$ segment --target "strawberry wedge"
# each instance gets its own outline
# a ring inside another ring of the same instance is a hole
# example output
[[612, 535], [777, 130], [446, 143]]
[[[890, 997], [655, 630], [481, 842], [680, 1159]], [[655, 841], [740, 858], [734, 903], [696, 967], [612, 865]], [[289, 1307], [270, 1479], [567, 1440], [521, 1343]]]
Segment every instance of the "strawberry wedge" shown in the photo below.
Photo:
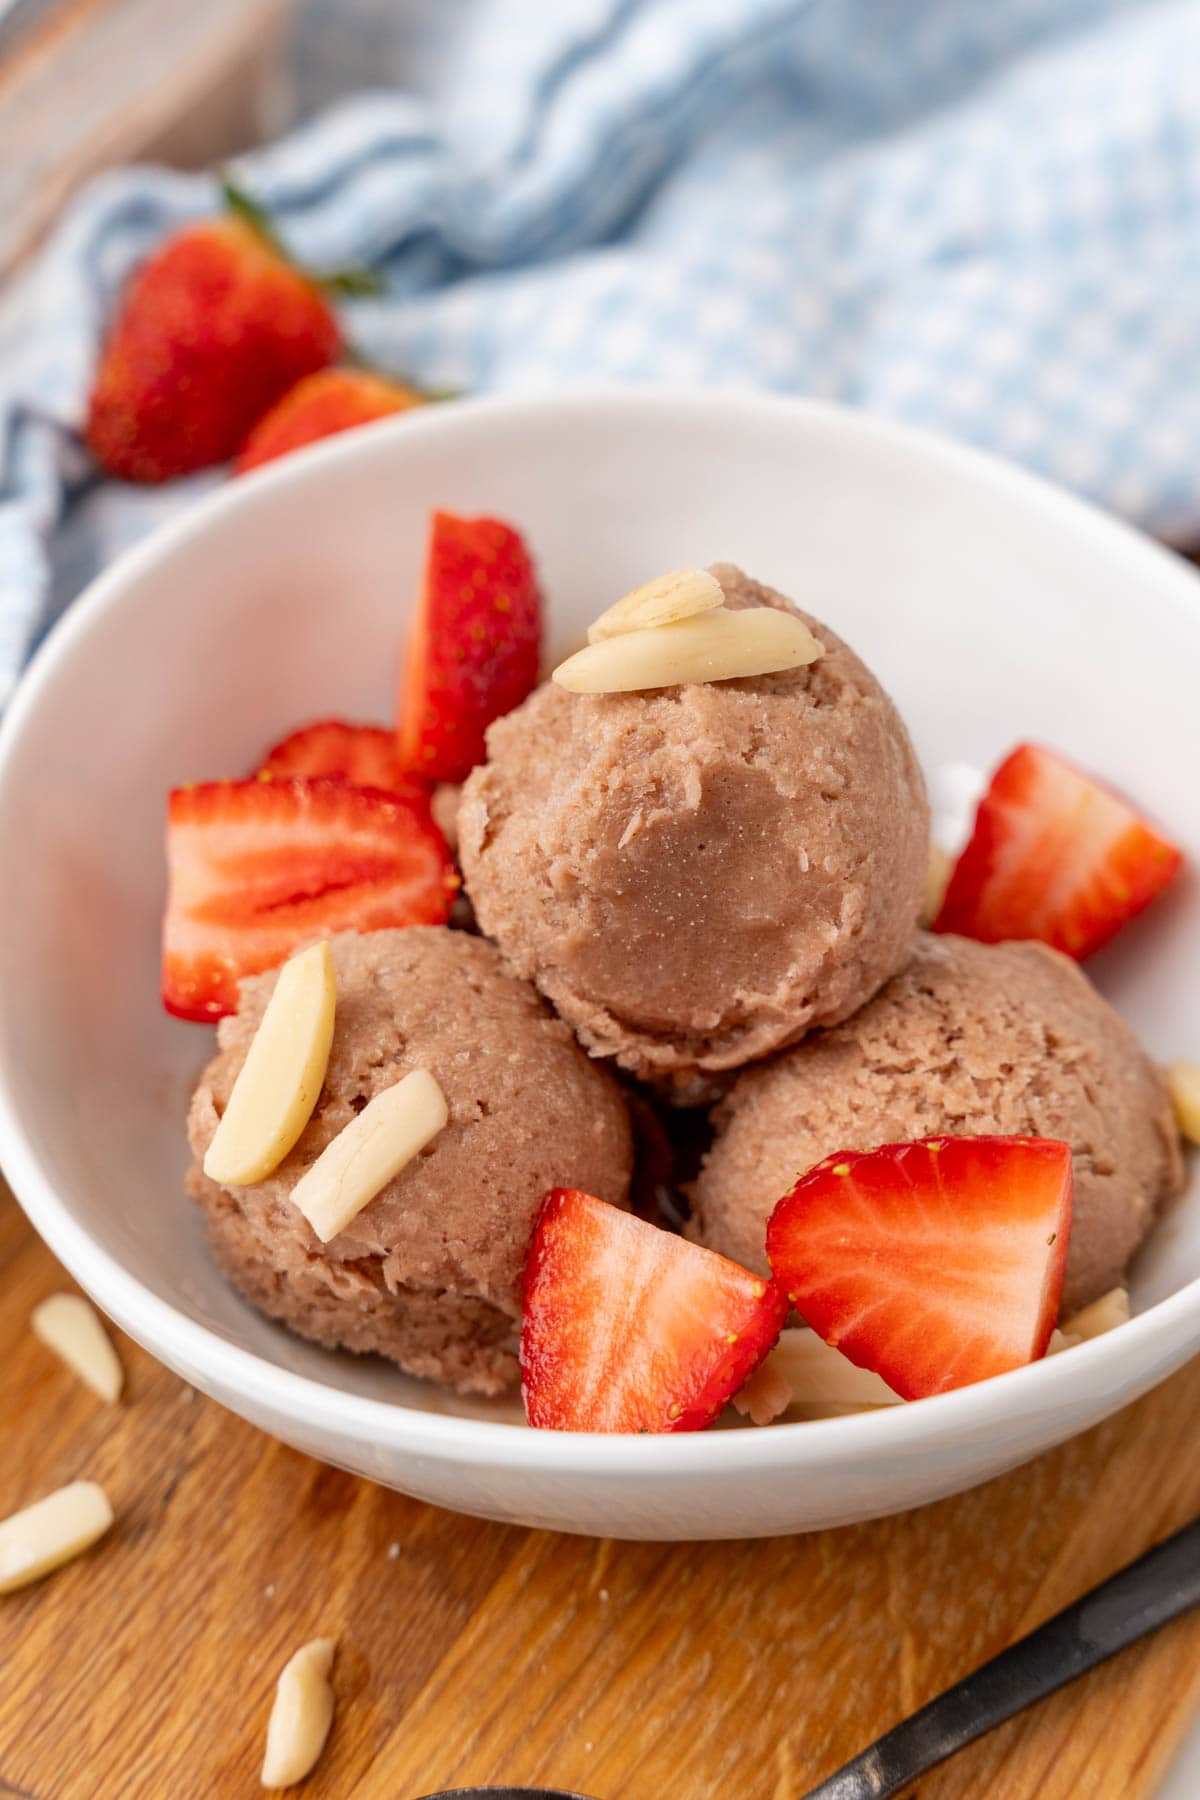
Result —
[[1056, 1140], [1010, 1137], [940, 1138], [830, 1156], [810, 1170], [778, 1204], [767, 1226], [769, 1262], [788, 1299], [822, 1339], [909, 1399], [938, 1394], [1024, 1365], [1044, 1355], [1058, 1315], [1071, 1221], [1072, 1176], [1070, 1147]]
[[328, 779], [254, 780], [217, 782], [173, 790], [169, 799], [167, 840], [168, 894], [163, 937], [162, 992], [165, 1008], [180, 1018], [209, 1021], [237, 1010], [239, 979], [277, 965], [304, 941], [333, 932], [443, 923], [452, 905], [458, 882], [446, 848], [424, 805]]
[[270, 749], [256, 772], [260, 777], [291, 778], [327, 778], [397, 794], [417, 802], [427, 797], [429, 784], [401, 769], [394, 731], [382, 727], [354, 724], [338, 719], [324, 719], [298, 729]]
[[433, 515], [423, 584], [403, 665], [397, 723], [400, 762], [405, 769], [431, 780], [459, 782], [485, 757], [485, 727], [524, 701], [537, 682], [542, 629], [541, 602], [531, 559], [518, 533], [494, 518], [464, 518], [438, 511]]
[[933, 929], [993, 942], [1011, 939], [1038, 939], [1080, 961], [1094, 953], [1165, 888], [1181, 867], [1181, 853], [1114, 794], [1044, 748], [1026, 744], [1015, 749], [997, 769], [978, 808], [972, 836], [953, 871]]
[[576, 1190], [555, 1189], [543, 1201], [526, 1267], [521, 1357], [525, 1409], [530, 1425], [557, 1430], [642, 1433], [695, 1431], [709, 1424], [774, 1346], [786, 1316], [787, 1303], [777, 1286], [721, 1257]]

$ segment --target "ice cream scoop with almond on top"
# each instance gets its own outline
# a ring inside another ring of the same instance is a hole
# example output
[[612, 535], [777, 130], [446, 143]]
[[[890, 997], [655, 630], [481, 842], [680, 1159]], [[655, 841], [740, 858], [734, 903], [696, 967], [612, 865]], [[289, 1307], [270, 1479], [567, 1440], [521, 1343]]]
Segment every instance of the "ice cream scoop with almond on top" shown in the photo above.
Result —
[[[213, 1253], [239, 1289], [260, 1308], [316, 1342], [384, 1354], [409, 1372], [471, 1392], [494, 1393], [516, 1383], [523, 1264], [536, 1213], [547, 1191], [569, 1183], [587, 1188], [615, 1208], [626, 1206], [631, 1170], [631, 1140], [624, 1099], [611, 1075], [588, 1058], [531, 987], [503, 971], [493, 946], [464, 932], [414, 926], [403, 930], [334, 936], [328, 943], [331, 1028], [325, 1065], [301, 1133], [277, 1162], [230, 1163], [218, 1134], [279, 978], [271, 973], [245, 982], [238, 1012], [220, 1025], [220, 1048], [198, 1083], [188, 1120], [195, 1162], [188, 1185], [205, 1212]], [[252, 1100], [255, 1119], [262, 1121], [266, 1099]], [[284, 1139], [268, 1139], [268, 1160]]]
[[[589, 1049], [640, 1076], [683, 1086], [701, 1076], [732, 1070], [852, 1013], [904, 964], [926, 877], [929, 818], [922, 778], [905, 726], [875, 677], [835, 633], [738, 569], [723, 565], [686, 573], [600, 622], [597, 639], [488, 732], [488, 759], [466, 782], [458, 823], [463, 875], [482, 930], [498, 944], [510, 968], [536, 983]], [[693, 612], [671, 617], [681, 587]]]

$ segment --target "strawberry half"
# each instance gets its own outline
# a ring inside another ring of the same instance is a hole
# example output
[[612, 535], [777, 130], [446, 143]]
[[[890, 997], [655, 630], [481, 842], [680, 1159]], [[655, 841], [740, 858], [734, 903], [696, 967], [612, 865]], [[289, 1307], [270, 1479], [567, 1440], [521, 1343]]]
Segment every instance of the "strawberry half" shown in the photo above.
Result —
[[337, 719], [317, 721], [290, 734], [270, 749], [256, 772], [259, 777], [292, 778], [329, 778], [400, 795], [416, 804], [428, 798], [428, 783], [401, 770], [394, 732], [381, 727], [353, 724]]
[[402, 672], [397, 724], [401, 766], [434, 781], [459, 782], [485, 757], [485, 727], [524, 700], [537, 682], [542, 630], [541, 601], [530, 556], [517, 532], [497, 519], [466, 519], [438, 511], [433, 515], [424, 579]]
[[561, 1430], [646, 1433], [692, 1431], [708, 1425], [764, 1358], [779, 1336], [788, 1307], [779, 1287], [717, 1255], [576, 1190], [556, 1188], [543, 1201], [526, 1267], [521, 1357], [525, 1409], [530, 1425]]
[[1166, 887], [1181, 867], [1181, 851], [1155, 831], [1116, 795], [1043, 748], [1022, 744], [998, 767], [978, 808], [972, 835], [953, 871], [933, 929], [993, 942], [1011, 939], [1038, 939], [1081, 961], [1095, 952]]
[[211, 1020], [237, 1010], [239, 979], [282, 963], [299, 944], [323, 934], [445, 922], [458, 884], [446, 847], [424, 808], [396, 796], [354, 788], [336, 780], [250, 780], [176, 788], [169, 797], [167, 848], [169, 881], [163, 940], [162, 995], [167, 1010], [184, 1019]]
[[320, 370], [303, 378], [255, 423], [237, 457], [236, 472], [241, 474], [327, 437], [424, 404], [426, 397], [418, 391], [364, 369], [339, 367]]
[[1071, 1221], [1072, 1173], [1070, 1147], [1056, 1140], [1010, 1137], [937, 1138], [829, 1156], [802, 1177], [776, 1207], [767, 1226], [767, 1258], [788, 1299], [823, 1340], [910, 1400], [950, 1390], [1023, 1365], [1044, 1355], [1058, 1315]]

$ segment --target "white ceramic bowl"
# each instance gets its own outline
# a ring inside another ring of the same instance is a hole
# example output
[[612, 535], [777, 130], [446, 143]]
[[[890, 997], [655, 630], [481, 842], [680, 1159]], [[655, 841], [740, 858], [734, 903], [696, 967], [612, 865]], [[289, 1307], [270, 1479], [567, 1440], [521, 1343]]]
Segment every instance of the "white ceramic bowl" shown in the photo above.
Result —
[[[247, 770], [271, 738], [316, 715], [389, 716], [396, 654], [433, 505], [507, 515], [527, 533], [543, 572], [559, 647], [616, 596], [659, 569], [729, 558], [796, 596], [850, 639], [896, 696], [936, 790], [951, 794], [1021, 737], [1041, 738], [1130, 790], [1200, 860], [1200, 787], [1194, 770], [1200, 669], [1200, 587], [1173, 556], [1033, 479], [955, 446], [855, 414], [792, 401], [628, 393], [451, 405], [344, 437], [231, 486], [110, 569], [53, 634], [12, 704], [0, 741], [0, 1161], [34, 1224], [70, 1271], [122, 1328], [190, 1382], [286, 1442], [401, 1490], [465, 1512], [582, 1532], [642, 1538], [741, 1537], [823, 1527], [910, 1507], [984, 1480], [1084, 1429], [1149, 1388], [1200, 1349], [1200, 1208], [1193, 1193], [1161, 1227], [1135, 1276], [1136, 1319], [1118, 1333], [1036, 1366], [933, 1400], [841, 1420], [673, 1437], [610, 1437], [528, 1432], [507, 1409], [452, 1400], [376, 1361], [326, 1353], [291, 1337], [243, 1305], [209, 1262], [199, 1217], [183, 1196], [185, 1096], [211, 1034], [163, 1016], [157, 994], [164, 792], [170, 784]], [[1190, 875], [1093, 968], [1157, 1056], [1200, 1055], [1200, 896]]]

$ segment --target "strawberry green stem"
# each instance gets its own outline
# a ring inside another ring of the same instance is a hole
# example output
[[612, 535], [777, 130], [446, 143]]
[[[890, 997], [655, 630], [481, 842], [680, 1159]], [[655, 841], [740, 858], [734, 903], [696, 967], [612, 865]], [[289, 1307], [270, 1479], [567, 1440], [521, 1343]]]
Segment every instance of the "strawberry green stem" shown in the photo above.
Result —
[[298, 263], [288, 252], [275, 230], [268, 212], [229, 177], [227, 171], [220, 175], [220, 188], [226, 206], [230, 213], [251, 229], [266, 249], [281, 260], [296, 268], [321, 290], [344, 297], [377, 296], [385, 291], [385, 285], [377, 274], [365, 267], [325, 270], [308, 270]]

